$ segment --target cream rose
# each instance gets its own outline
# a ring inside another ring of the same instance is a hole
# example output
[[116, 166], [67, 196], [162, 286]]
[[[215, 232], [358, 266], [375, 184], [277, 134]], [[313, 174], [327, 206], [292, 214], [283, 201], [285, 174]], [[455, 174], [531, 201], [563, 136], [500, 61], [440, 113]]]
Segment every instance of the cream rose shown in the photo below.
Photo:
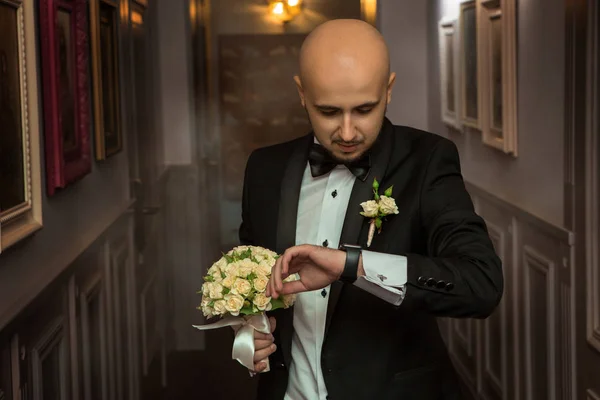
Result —
[[272, 266], [275, 264], [265, 260], [264, 260], [257, 264], [254, 264], [253, 272], [257, 275], [268, 276], [271, 274]]
[[290, 295], [286, 295], [282, 296], [282, 298], [285, 308], [289, 308], [294, 303], [296, 298], [296, 294], [288, 294]]
[[369, 218], [374, 218], [378, 215], [379, 207], [378, 203], [374, 200], [370, 200], [360, 204], [363, 209], [362, 215]]
[[222, 315], [226, 313], [227, 311], [226, 304], [225, 300], [216, 300], [213, 307], [215, 316], [216, 315]]
[[215, 267], [219, 269], [220, 271], [225, 272], [228, 264], [227, 260], [223, 257], [213, 264], [213, 267]]
[[206, 306], [202, 306], [202, 311], [204, 316], [208, 318], [210, 318], [214, 316], [213, 309], [208, 305], [204, 305]]
[[209, 289], [208, 287], [209, 294], [208, 294], [211, 299], [219, 299], [223, 298], [223, 286], [221, 283], [215, 282], [209, 282]]
[[241, 278], [238, 277], [235, 281], [231, 290], [232, 293], [241, 295], [242, 296], [247, 296], [250, 292], [252, 290], [252, 286], [248, 280]]
[[254, 298], [253, 301], [254, 305], [261, 311], [270, 311], [272, 307], [271, 302], [270, 304], [271, 299], [270, 297], [266, 297], [263, 293], [257, 293]]
[[224, 299], [226, 304], [225, 305], [226, 310], [233, 316], [238, 316], [240, 311], [244, 304], [244, 300], [242, 296], [235, 294], [230, 293], [230, 294], [225, 295]]
[[264, 292], [269, 281], [269, 280], [266, 276], [262, 275], [258, 275], [253, 281], [253, 283], [254, 287], [257, 292]]
[[250, 259], [245, 259], [238, 262], [237, 275], [238, 276], [244, 278], [245, 278], [250, 274], [252, 273], [255, 265]]
[[380, 197], [380, 208], [382, 212], [383, 213], [387, 215], [393, 214], [397, 214], [400, 212], [399, 211], [394, 199], [390, 197], [388, 197], [384, 195]]
[[231, 275], [227, 275], [225, 279], [222, 280], [222, 282], [220, 282], [223, 286], [229, 289], [231, 289], [237, 279], [237, 276], [234, 274], [229, 274]]
[[221, 271], [217, 266], [213, 265], [208, 271], [208, 274], [213, 278], [215, 282], [221, 282], [223, 278], [222, 279]]

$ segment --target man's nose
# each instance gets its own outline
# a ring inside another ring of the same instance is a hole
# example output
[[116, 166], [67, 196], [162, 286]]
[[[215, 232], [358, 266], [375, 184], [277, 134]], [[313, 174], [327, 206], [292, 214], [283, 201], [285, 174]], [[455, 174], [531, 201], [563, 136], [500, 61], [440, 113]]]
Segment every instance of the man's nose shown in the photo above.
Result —
[[354, 139], [355, 135], [353, 122], [352, 121], [352, 116], [347, 113], [345, 113], [343, 117], [343, 118], [340, 135], [342, 140], [346, 142], [350, 142]]

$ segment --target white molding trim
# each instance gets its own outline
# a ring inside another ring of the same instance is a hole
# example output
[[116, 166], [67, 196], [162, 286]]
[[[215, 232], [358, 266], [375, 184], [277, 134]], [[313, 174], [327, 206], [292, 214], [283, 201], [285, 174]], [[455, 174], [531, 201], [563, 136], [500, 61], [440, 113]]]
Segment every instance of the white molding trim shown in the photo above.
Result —
[[60, 400], [66, 400], [69, 398], [68, 394], [67, 373], [68, 369], [67, 352], [68, 341], [65, 335], [64, 316], [59, 316], [52, 321], [46, 328], [41, 336], [31, 350], [32, 357], [33, 393], [33, 400], [43, 400], [43, 372], [42, 365], [44, 360], [54, 349], [58, 349], [58, 364], [59, 370], [58, 372], [60, 388]]

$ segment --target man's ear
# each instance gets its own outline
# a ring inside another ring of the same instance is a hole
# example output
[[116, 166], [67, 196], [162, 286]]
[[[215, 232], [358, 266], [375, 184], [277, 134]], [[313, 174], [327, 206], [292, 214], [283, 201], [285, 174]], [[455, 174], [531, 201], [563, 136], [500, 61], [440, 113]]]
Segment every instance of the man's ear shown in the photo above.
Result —
[[387, 102], [388, 104], [391, 102], [392, 96], [392, 89], [395, 82], [396, 75], [393, 71], [390, 75], [387, 88]]
[[301, 80], [299, 76], [297, 75], [293, 77], [296, 84], [297, 89], [300, 97], [302, 107], [306, 108], [305, 101], [304, 92]]

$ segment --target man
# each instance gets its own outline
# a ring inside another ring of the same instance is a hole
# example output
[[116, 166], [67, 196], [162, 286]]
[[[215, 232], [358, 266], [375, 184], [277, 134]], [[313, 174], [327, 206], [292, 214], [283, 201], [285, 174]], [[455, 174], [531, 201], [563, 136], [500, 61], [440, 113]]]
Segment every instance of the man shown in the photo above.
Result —
[[[293, 308], [272, 312], [272, 335], [255, 334], [255, 372], [265, 371], [264, 358], [269, 357], [271, 371], [260, 374], [258, 399], [352, 399], [460, 399], [456, 377], [437, 326], [436, 317], [487, 317], [499, 303], [503, 289], [502, 268], [481, 218], [476, 215], [461, 176], [457, 149], [451, 141], [430, 133], [394, 125], [384, 117], [396, 76], [390, 72], [388, 50], [379, 32], [360, 20], [333, 20], [318, 27], [306, 39], [300, 54], [300, 73], [295, 78], [302, 105], [306, 110], [314, 131], [300, 139], [255, 151], [250, 157], [246, 169], [240, 242], [267, 247], [283, 254], [275, 266], [266, 294], [275, 297], [288, 293], [299, 293]], [[391, 186], [398, 212], [385, 217], [367, 248], [371, 219], [361, 215], [361, 203], [374, 199], [373, 180], [380, 182], [381, 192]], [[298, 272], [300, 280], [283, 284], [281, 279]]]

